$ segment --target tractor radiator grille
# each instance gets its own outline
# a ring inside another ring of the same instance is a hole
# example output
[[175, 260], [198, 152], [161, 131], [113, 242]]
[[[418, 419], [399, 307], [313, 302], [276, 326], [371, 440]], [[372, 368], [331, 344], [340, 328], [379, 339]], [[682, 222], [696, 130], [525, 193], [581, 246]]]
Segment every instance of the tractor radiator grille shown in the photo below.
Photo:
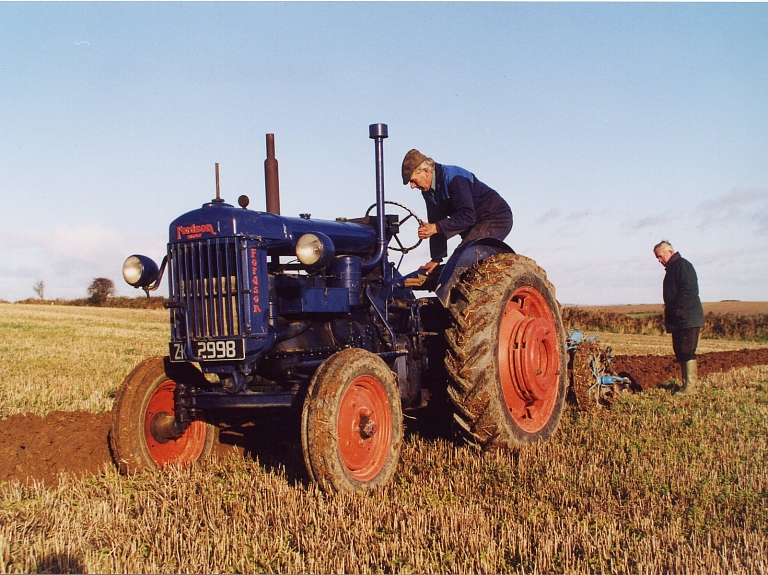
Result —
[[[241, 293], [238, 289], [238, 278], [242, 273], [236, 238], [211, 239], [193, 243], [173, 244], [169, 245], [170, 277], [170, 298], [173, 303], [181, 303], [186, 312], [186, 322], [190, 338], [223, 337], [241, 335], [241, 322], [239, 316]], [[176, 340], [184, 337], [183, 315], [174, 310], [175, 317], [172, 322], [172, 335]]]

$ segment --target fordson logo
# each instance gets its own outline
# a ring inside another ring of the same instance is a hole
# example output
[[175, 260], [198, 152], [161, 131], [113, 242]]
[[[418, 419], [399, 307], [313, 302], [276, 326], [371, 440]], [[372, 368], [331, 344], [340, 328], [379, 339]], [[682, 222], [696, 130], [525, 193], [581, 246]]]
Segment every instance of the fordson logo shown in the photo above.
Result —
[[186, 239], [193, 239], [200, 238], [203, 233], [209, 233], [213, 235], [217, 235], [211, 223], [207, 223], [205, 224], [193, 224], [189, 226], [177, 226], [177, 240]]

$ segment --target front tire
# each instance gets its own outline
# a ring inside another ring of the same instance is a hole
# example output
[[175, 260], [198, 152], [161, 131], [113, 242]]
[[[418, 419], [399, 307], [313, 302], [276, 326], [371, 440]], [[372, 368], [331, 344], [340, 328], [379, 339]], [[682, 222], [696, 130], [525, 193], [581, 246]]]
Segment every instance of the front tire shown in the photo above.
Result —
[[365, 350], [350, 348], [334, 354], [323, 363], [312, 378], [302, 412], [301, 435], [305, 463], [310, 476], [326, 492], [358, 491], [373, 488], [387, 483], [394, 474], [399, 458], [403, 432], [401, 402], [394, 374], [378, 356]]
[[167, 464], [172, 462], [184, 465], [190, 465], [210, 456], [218, 437], [218, 428], [201, 417], [194, 418], [181, 436], [169, 439], [158, 434], [158, 422], [171, 422], [174, 415], [174, 395], [177, 383], [167, 372], [167, 358], [153, 357], [142, 362], [127, 376], [117, 393], [113, 413], [113, 424], [110, 434], [110, 444], [115, 461], [121, 473], [161, 469]]
[[450, 379], [448, 391], [455, 408], [455, 419], [468, 437], [485, 448], [502, 447], [507, 448], [548, 439], [556, 430], [562, 413], [567, 386], [567, 355], [565, 345], [565, 332], [552, 285], [547, 281], [545, 272], [531, 259], [515, 254], [504, 253], [485, 259], [468, 271], [454, 289], [449, 307], [454, 326], [446, 332], [449, 350], [445, 360]]

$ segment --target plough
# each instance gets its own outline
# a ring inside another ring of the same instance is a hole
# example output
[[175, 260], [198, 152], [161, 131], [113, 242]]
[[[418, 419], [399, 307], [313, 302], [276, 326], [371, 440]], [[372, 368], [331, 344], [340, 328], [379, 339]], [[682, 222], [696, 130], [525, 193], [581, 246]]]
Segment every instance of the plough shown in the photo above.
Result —
[[618, 394], [628, 391], [631, 382], [629, 378], [619, 376], [612, 373], [611, 365], [612, 361], [612, 350], [610, 346], [603, 348], [600, 344], [599, 339], [596, 335], [586, 336], [577, 328], [573, 328], [568, 331], [566, 342], [566, 349], [569, 355], [569, 376], [572, 392], [579, 409], [587, 411], [600, 407], [609, 407]]

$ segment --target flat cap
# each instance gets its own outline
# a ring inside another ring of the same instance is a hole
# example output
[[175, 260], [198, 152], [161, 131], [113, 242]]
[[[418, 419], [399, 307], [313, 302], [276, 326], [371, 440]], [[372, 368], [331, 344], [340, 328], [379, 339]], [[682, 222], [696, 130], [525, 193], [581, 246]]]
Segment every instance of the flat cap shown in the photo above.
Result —
[[415, 169], [423, 163], [428, 158], [416, 149], [411, 149], [405, 156], [402, 165], [402, 170], [403, 184], [407, 185]]

